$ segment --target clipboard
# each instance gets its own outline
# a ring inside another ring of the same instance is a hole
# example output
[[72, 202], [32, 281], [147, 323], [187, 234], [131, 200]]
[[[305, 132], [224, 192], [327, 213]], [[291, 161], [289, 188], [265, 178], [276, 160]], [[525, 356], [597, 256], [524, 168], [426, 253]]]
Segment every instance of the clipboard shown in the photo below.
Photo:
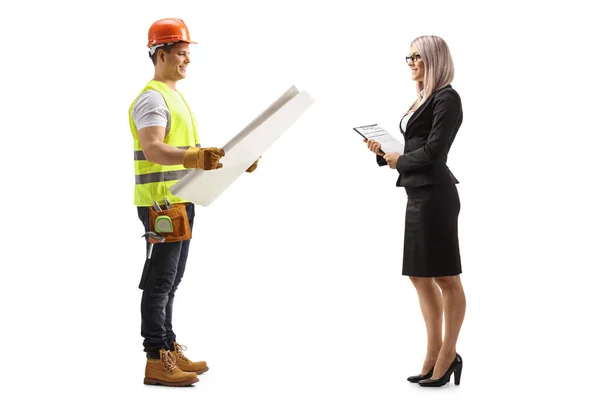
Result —
[[404, 145], [384, 129], [377, 124], [373, 124], [369, 125], [365, 125], [353, 128], [358, 134], [366, 140], [374, 140], [382, 145], [379, 151], [381, 155], [385, 155], [388, 152], [399, 152], [401, 155], [404, 149]]
[[[377, 126], [377, 124], [373, 124], [371, 125], [367, 125], [359, 127], [354, 127], [353, 130], [355, 131], [366, 140], [368, 140], [368, 138], [359, 130], [362, 128], [368, 128]], [[385, 152], [380, 148], [379, 152], [382, 156], [385, 155]]]

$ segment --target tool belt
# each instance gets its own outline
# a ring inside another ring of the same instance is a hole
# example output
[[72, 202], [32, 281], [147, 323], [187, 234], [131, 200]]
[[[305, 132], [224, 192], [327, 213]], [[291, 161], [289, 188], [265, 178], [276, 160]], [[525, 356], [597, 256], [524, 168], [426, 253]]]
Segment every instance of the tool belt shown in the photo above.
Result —
[[149, 214], [150, 230], [165, 238], [164, 242], [177, 242], [191, 239], [192, 235], [191, 227], [190, 226], [185, 203], [177, 203], [159, 211], [154, 207], [149, 207]]

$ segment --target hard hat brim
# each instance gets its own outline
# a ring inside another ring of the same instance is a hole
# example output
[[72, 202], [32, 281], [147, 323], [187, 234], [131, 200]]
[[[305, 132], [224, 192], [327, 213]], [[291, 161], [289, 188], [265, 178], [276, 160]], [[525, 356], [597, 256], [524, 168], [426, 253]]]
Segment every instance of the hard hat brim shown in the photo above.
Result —
[[156, 45], [162, 44], [173, 43], [184, 42], [190, 44], [198, 44], [197, 42], [189, 40], [177, 39], [173, 39], [169, 38], [169, 39], [157, 41], [152, 41], [147, 44], [148, 49], [149, 48]]

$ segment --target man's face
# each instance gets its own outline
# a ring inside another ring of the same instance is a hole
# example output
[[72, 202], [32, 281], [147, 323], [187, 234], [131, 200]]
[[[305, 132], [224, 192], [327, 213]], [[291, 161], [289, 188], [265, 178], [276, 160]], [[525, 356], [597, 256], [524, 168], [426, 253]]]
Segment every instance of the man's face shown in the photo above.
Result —
[[186, 76], [186, 69], [190, 62], [191, 62], [189, 54], [189, 44], [187, 43], [181, 42], [174, 45], [169, 53], [164, 52], [164, 63], [163, 68], [169, 77], [174, 80], [184, 79]]

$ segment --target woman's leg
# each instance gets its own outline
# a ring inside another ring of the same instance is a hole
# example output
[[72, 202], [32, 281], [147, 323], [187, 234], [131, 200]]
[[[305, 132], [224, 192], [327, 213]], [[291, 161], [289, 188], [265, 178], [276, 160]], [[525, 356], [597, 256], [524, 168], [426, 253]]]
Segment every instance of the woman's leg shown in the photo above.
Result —
[[442, 296], [440, 290], [432, 278], [416, 277], [409, 277], [417, 291], [419, 302], [426, 326], [427, 334], [427, 351], [421, 374], [426, 374], [434, 367], [440, 350], [442, 346], [442, 323], [443, 307]]
[[439, 353], [432, 378], [433, 379], [438, 379], [444, 375], [456, 356], [456, 345], [461, 327], [464, 319], [466, 307], [466, 299], [459, 274], [454, 276], [439, 277], [433, 278], [442, 291], [444, 320], [445, 320], [444, 329], [444, 340]]

